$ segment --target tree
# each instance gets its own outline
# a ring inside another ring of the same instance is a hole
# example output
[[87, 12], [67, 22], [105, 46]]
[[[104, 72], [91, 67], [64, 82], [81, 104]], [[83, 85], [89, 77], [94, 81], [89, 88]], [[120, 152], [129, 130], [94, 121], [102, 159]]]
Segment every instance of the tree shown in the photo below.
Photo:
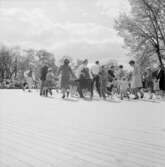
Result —
[[45, 50], [41, 50], [37, 51], [36, 55], [38, 59], [36, 71], [36, 76], [40, 77], [38, 76], [40, 76], [39, 72], [40, 74], [40, 70], [43, 64], [46, 63], [47, 63], [50, 68], [52, 68], [53, 71], [56, 75], [57, 71], [57, 67], [55, 63], [55, 58], [54, 54], [51, 53]]
[[21, 48], [17, 47], [7, 48], [9, 47], [3, 46], [0, 49], [0, 78], [2, 82], [5, 79], [16, 80], [20, 81], [24, 80], [24, 75], [25, 71], [29, 70], [30, 68], [34, 71], [36, 79], [39, 79], [40, 75], [40, 69], [42, 65], [46, 62], [47, 62], [48, 66], [52, 68], [55, 74], [57, 70], [57, 66], [55, 64], [55, 58], [53, 54], [48, 52], [44, 50], [40, 50], [38, 51], [33, 49], [29, 49], [23, 50]]
[[11, 79], [13, 75], [14, 73], [16, 77], [17, 69], [17, 60], [11, 51], [11, 50], [4, 46], [0, 48], [0, 74], [1, 80], [6, 79]]
[[145, 60], [146, 62], [150, 62], [151, 58], [155, 60], [155, 56], [157, 56], [157, 59], [162, 66], [163, 64], [163, 59], [165, 59], [164, 55], [165, 43], [165, 1], [157, 0], [129, 0], [131, 7], [132, 10], [129, 16], [124, 14], [119, 17], [116, 21], [115, 27], [116, 29], [119, 33], [119, 35], [123, 37], [126, 45], [129, 49], [131, 54], [134, 54], [136, 59], [141, 63]]

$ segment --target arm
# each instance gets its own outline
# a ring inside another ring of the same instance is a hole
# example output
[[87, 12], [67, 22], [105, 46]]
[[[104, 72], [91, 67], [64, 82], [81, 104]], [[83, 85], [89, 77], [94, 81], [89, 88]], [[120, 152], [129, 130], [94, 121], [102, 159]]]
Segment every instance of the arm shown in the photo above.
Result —
[[113, 71], [112, 74], [113, 80], [115, 77], [115, 75]]
[[158, 81], [161, 77], [161, 72], [162, 74], [161, 69], [158, 73], [157, 78]]
[[69, 68], [69, 70], [71, 74], [73, 77], [74, 78], [76, 79], [77, 78], [75, 74], [73, 72], [71, 68]]
[[60, 66], [59, 70], [58, 68], [57, 76], [59, 76], [62, 70], [62, 66]]

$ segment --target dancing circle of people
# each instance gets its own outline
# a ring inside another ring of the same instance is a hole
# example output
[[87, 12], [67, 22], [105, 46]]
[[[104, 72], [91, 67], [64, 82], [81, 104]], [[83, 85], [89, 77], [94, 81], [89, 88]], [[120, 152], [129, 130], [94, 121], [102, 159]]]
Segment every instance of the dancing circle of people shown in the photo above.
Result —
[[[40, 71], [40, 95], [45, 97], [53, 95], [52, 90], [56, 88], [56, 92], [60, 92], [63, 99], [71, 97], [76, 97], [85, 99], [88, 95], [91, 100], [92, 100], [95, 92], [97, 92], [99, 97], [105, 100], [109, 98], [117, 97], [122, 100], [127, 99], [143, 99], [145, 92], [149, 95], [148, 98], [152, 99], [155, 97], [159, 99], [165, 97], [165, 70], [164, 66], [159, 66], [156, 75], [153, 76], [152, 71], [148, 68], [142, 76], [140, 68], [136, 62], [132, 60], [128, 63], [133, 68], [131, 75], [125, 73], [123, 65], [118, 66], [118, 71], [113, 64], [109, 67], [104, 65], [100, 65], [100, 61], [96, 61], [94, 65], [89, 68], [87, 59], [86, 58], [76, 70], [72, 70], [69, 59], [65, 59], [63, 65], [60, 66], [55, 76], [53, 69], [49, 66], [47, 62], [44, 63]], [[29, 92], [31, 92], [33, 83], [33, 71], [31, 68], [30, 71], [26, 74], [27, 82], [26, 86], [28, 87]]]

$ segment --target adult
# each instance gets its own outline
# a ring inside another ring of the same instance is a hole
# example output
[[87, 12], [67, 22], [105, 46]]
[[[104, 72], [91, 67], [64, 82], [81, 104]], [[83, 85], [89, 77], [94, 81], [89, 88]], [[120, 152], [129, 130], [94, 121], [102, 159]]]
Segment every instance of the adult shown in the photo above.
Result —
[[48, 71], [48, 65], [45, 61], [40, 71], [40, 78], [41, 82], [40, 89], [40, 94], [41, 96], [45, 94], [44, 93], [43, 89], [45, 84], [46, 78]]
[[67, 59], [65, 59], [64, 62], [65, 63], [61, 66], [60, 67], [58, 72], [58, 76], [61, 72], [61, 87], [63, 95], [62, 98], [65, 98], [67, 92], [67, 97], [69, 97], [70, 80], [70, 78], [71, 74], [75, 79], [76, 77], [73, 72], [70, 66], [69, 65], [70, 61]]
[[133, 68], [132, 77], [131, 87], [133, 90], [135, 97], [134, 99], [139, 99], [138, 93], [140, 93], [142, 99], [144, 96], [144, 94], [142, 90], [143, 85], [142, 84], [142, 79], [140, 67], [134, 62], [136, 61], [131, 60], [129, 63], [132, 68]]
[[101, 95], [100, 84], [100, 75], [99, 77], [100, 69], [101, 69], [99, 61], [94, 62], [96, 63], [91, 67], [91, 73], [93, 80], [92, 78], [91, 92], [91, 99], [93, 97], [93, 93], [94, 85], [96, 85], [96, 89], [100, 97], [103, 95]]
[[151, 69], [149, 67], [146, 72], [146, 87], [149, 93], [150, 97], [148, 98], [152, 99], [153, 95], [154, 86], [153, 77], [153, 73]]
[[78, 89], [77, 89], [80, 96], [80, 98], [84, 98], [83, 91], [83, 89], [86, 89], [91, 92], [91, 82], [92, 84], [91, 77], [89, 72], [89, 68], [87, 67], [88, 65], [88, 61], [89, 60], [85, 59], [78, 69], [77, 73], [78, 81]]
[[165, 67], [164, 66], [160, 66], [160, 67], [157, 78], [159, 81], [159, 87], [162, 93], [162, 96], [165, 96]]

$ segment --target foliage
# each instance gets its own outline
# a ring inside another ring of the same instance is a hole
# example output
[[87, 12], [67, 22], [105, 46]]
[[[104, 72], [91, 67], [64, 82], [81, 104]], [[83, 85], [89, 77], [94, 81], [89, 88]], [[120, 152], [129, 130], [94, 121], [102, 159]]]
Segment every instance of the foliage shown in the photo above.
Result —
[[130, 15], [122, 14], [116, 21], [115, 27], [121, 37], [123, 37], [126, 45], [129, 49], [130, 51], [130, 55], [134, 55], [135, 59], [139, 61], [142, 66], [152, 65], [153, 63], [150, 64], [150, 62], [155, 61], [160, 64], [163, 65], [163, 59], [165, 59], [164, 53], [165, 49], [165, 1], [163, 0], [129, 0], [132, 9]]
[[44, 50], [40, 50], [38, 51], [33, 49], [23, 50], [19, 48], [10, 48], [10, 49], [4, 46], [3, 45], [0, 49], [0, 77], [1, 81], [5, 79], [15, 80], [19, 80], [20, 81], [24, 80], [24, 73], [28, 70], [32, 69], [33, 70], [35, 74], [36, 80], [39, 80], [40, 76], [40, 68], [45, 64], [43, 63], [47, 63], [49, 67], [53, 68], [54, 74], [57, 70], [57, 68], [55, 64], [55, 58], [53, 54], [48, 52]]

